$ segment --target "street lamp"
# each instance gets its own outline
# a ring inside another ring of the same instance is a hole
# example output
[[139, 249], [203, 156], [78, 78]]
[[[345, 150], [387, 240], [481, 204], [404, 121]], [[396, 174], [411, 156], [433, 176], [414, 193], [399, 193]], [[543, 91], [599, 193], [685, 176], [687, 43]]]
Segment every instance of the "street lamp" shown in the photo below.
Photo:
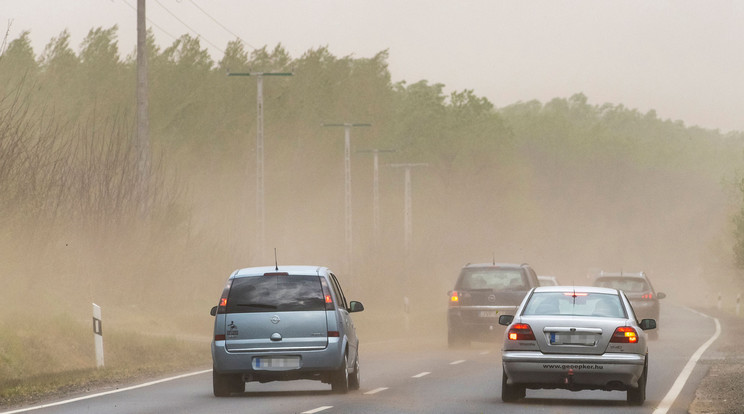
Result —
[[293, 76], [292, 72], [258, 72], [232, 73], [228, 72], [227, 76], [253, 76], [257, 78], [257, 133], [256, 152], [257, 162], [256, 185], [256, 210], [258, 227], [257, 234], [257, 250], [259, 261], [263, 258], [265, 243], [265, 224], [264, 175], [264, 143], [263, 88], [263, 76]]

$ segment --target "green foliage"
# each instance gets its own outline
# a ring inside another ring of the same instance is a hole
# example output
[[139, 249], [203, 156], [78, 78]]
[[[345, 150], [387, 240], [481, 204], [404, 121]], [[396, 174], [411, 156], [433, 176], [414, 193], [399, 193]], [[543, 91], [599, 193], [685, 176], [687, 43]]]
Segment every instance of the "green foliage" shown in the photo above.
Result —
[[[229, 270], [267, 260], [253, 256], [257, 109], [255, 77], [227, 77], [229, 72], [271, 71], [294, 72], [292, 77], [264, 77], [264, 124], [268, 242], [297, 263], [310, 262], [341, 266], [344, 205], [342, 130], [322, 127], [322, 123], [365, 122], [373, 126], [353, 129], [352, 150], [376, 148], [397, 150], [381, 155], [380, 189], [384, 244], [374, 248], [367, 218], [373, 215], [369, 155], [353, 155], [355, 250], [361, 272], [375, 273], [368, 285], [357, 284], [358, 291], [367, 292], [386, 284], [406, 263], [402, 258], [402, 184], [399, 169], [385, 168], [390, 163], [425, 163], [426, 169], [414, 175], [415, 242], [410, 263], [425, 263], [418, 276], [429, 282], [445, 268], [495, 255], [506, 260], [538, 260], [578, 267], [618, 260], [620, 266], [690, 268], [714, 230], [710, 217], [722, 216], [720, 182], [740, 167], [744, 135], [695, 128], [614, 103], [592, 104], [584, 93], [543, 102], [526, 101], [499, 108], [473, 90], [449, 91], [435, 80], [393, 81], [388, 66], [388, 50], [366, 58], [333, 55], [327, 47], [318, 47], [293, 58], [282, 45], [249, 50], [237, 40], [229, 42], [221, 59], [213, 60], [197, 38], [185, 34], [161, 50], [150, 30], [147, 37], [150, 125], [154, 164], [153, 191], [141, 197], [133, 150], [136, 72], [135, 53], [120, 57], [116, 27], [92, 29], [77, 49], [66, 30], [51, 40], [37, 59], [26, 32], [10, 43], [0, 62], [0, 241], [16, 254], [7, 266], [22, 276], [12, 279], [12, 289], [0, 290], [0, 302], [30, 291], [30, 275], [39, 275], [57, 295], [43, 296], [50, 302], [68, 300], [75, 288], [125, 307], [173, 301], [207, 307]], [[684, 245], [671, 247], [682, 227], [704, 233]], [[153, 210], [145, 221], [137, 213], [144, 199]], [[738, 239], [744, 240], [744, 215], [736, 220]]]

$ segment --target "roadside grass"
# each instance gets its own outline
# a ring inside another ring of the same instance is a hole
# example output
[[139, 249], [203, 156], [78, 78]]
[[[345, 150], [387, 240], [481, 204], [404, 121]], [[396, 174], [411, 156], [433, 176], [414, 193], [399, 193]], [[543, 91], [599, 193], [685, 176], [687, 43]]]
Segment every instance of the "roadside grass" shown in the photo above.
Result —
[[91, 325], [63, 315], [44, 320], [36, 320], [28, 328], [19, 328], [16, 323], [0, 322], [0, 407], [31, 404], [60, 396], [121, 386], [137, 379], [150, 378], [165, 374], [200, 368], [209, 368], [211, 361], [208, 337], [187, 339], [165, 334], [161, 336], [146, 335], [135, 331], [104, 330], [104, 346], [105, 368], [96, 368]]

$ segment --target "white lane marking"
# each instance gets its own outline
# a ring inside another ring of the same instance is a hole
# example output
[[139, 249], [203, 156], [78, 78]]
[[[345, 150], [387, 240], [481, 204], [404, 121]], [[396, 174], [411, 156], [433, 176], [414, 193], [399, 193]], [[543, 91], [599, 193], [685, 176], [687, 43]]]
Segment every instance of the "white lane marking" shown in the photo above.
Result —
[[301, 414], [312, 414], [323, 411], [334, 407], [332, 406], [322, 406], [311, 410], [302, 412]]
[[411, 377], [414, 378], [420, 378], [429, 374], [431, 373], [429, 372], [424, 372], [417, 374]]
[[719, 336], [721, 332], [721, 327], [718, 319], [691, 309], [687, 308], [688, 310], [714, 320], [716, 328], [714, 335], [702, 345], [698, 349], [691, 357], [682, 371], [675, 381], [673, 385], [659, 405], [653, 412], [652, 414], [665, 414], [671, 407], [684, 386], [688, 378], [691, 374], [698, 360], [707, 349]]
[[479, 355], [486, 355], [490, 354], [491, 351], [484, 351], [479, 353], [481, 354]]
[[382, 387], [363, 393], [366, 395], [370, 395], [375, 394], [388, 389], [388, 387]]
[[213, 370], [209, 369], [180, 375], [149, 382], [128, 387], [108, 391], [56, 402], [25, 408], [0, 413], [1, 414], [10, 414], [21, 413], [39, 409], [57, 406], [84, 400], [127, 391], [150, 386], [166, 382], [188, 377], [210, 372]]
[[449, 365], [455, 365], [460, 364], [466, 361], [467, 360], [457, 360], [449, 363], [451, 364]]

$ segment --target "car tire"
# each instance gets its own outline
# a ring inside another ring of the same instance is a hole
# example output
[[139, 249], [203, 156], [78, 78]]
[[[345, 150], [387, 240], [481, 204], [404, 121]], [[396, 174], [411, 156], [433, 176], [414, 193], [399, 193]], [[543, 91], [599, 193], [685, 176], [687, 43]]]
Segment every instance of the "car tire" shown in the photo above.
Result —
[[347, 371], [348, 361], [348, 356], [349, 355], [345, 354], [343, 359], [342, 366], [336, 371], [332, 373], [331, 383], [332, 391], [343, 394], [347, 393], [349, 389], [349, 376]]
[[358, 352], [353, 365], [354, 371], [349, 375], [348, 382], [348, 388], [351, 390], [358, 390], [360, 387], [360, 368]]
[[632, 388], [628, 389], [627, 394], [627, 401], [630, 405], [639, 406], [643, 405], [645, 401], [646, 397], [646, 387], [648, 372], [648, 355], [644, 364], [643, 373], [639, 379], [637, 388]]
[[245, 391], [245, 382], [240, 374], [220, 374], [213, 369], [212, 371], [213, 377], [213, 393], [215, 397], [224, 397], [229, 396], [233, 393], [241, 393]]
[[526, 393], [526, 387], [512, 384], [508, 384], [508, 380], [505, 371], [503, 371], [502, 380], [502, 402], [513, 402], [525, 397]]

